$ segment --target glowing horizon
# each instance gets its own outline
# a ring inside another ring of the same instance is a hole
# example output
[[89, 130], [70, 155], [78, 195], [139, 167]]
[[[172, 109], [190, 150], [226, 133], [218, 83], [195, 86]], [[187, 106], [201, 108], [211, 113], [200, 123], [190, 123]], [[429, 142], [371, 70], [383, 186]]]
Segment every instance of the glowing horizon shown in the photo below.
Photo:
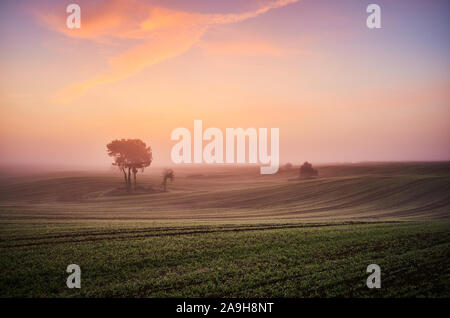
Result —
[[142, 0], [76, 1], [82, 9], [82, 27], [78, 31], [65, 28], [66, 4], [59, 1], [8, 1], [0, 3], [0, 68], [0, 144], [3, 154], [0, 164], [21, 164], [101, 166], [111, 162], [106, 153], [106, 144], [116, 138], [140, 138], [152, 147], [155, 165], [170, 164], [171, 131], [179, 126], [193, 129], [194, 119], [202, 120], [205, 127], [236, 128], [262, 127], [280, 129], [280, 162], [300, 163], [307, 160], [315, 163], [373, 161], [427, 161], [450, 160], [450, 76], [450, 46], [447, 39], [449, 24], [446, 13], [450, 7], [447, 1], [374, 1], [382, 7], [383, 29], [370, 30], [365, 26], [367, 0], [346, 2], [300, 0], [230, 1], [146, 1]]

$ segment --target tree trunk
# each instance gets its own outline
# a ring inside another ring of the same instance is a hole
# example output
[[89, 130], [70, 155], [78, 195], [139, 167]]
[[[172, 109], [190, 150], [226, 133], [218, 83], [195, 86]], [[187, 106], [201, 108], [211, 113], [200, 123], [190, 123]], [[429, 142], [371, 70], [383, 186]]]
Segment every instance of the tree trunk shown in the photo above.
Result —
[[125, 179], [126, 186], [128, 186], [127, 175], [124, 167], [121, 168], [121, 169], [124, 175], [124, 179]]
[[137, 171], [135, 170], [133, 171], [134, 177], [134, 190], [136, 190], [136, 175]]
[[168, 178], [164, 177], [163, 182], [163, 191], [166, 192], [167, 179]]
[[128, 191], [130, 190], [131, 186], [131, 168], [128, 168], [128, 181], [127, 185], [128, 187]]

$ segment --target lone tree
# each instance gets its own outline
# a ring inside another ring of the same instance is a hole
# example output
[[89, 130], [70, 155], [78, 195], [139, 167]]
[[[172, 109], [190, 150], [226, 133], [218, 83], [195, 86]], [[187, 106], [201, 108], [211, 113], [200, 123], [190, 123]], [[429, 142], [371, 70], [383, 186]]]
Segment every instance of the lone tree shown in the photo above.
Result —
[[308, 162], [304, 162], [304, 163], [300, 168], [300, 178], [309, 178], [313, 177], [318, 176], [318, 171], [312, 167], [312, 165]]
[[165, 168], [162, 175], [163, 175], [163, 179], [162, 184], [164, 191], [165, 192], [166, 192], [167, 182], [167, 180], [170, 180], [172, 182], [174, 178], [174, 171], [171, 169], [169, 169]]
[[129, 191], [131, 187], [131, 172], [134, 176], [134, 188], [136, 191], [136, 175], [139, 169], [143, 172], [146, 167], [150, 166], [153, 158], [151, 147], [149, 147], [142, 141], [138, 139], [122, 139], [118, 140], [114, 140], [110, 143], [107, 146], [108, 155], [114, 158], [114, 165], [116, 166], [123, 172], [126, 185]]

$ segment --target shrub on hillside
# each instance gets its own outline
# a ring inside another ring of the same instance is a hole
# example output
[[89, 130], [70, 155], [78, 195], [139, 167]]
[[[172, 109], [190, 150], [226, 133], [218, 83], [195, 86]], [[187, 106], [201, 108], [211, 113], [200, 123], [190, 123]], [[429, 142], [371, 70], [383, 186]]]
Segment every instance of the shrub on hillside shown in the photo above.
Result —
[[310, 178], [318, 176], [318, 171], [311, 166], [313, 165], [306, 161], [300, 168], [300, 178]]

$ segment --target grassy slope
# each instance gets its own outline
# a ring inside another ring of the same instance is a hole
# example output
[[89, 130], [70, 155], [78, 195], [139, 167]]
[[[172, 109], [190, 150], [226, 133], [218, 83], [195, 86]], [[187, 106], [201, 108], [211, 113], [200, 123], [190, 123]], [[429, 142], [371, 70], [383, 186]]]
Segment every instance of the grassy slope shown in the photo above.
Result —
[[[447, 262], [450, 256], [450, 223], [446, 221], [434, 222], [412, 222], [365, 224], [269, 224], [204, 226], [150, 226], [144, 223], [132, 224], [49, 223], [10, 225], [2, 226], [0, 247], [1, 259], [0, 296], [54, 296], [159, 297], [174, 296], [197, 297], [209, 296], [214, 297], [301, 297], [324, 296], [365, 297], [392, 297], [421, 296], [450, 297], [450, 273]], [[70, 290], [65, 287], [65, 267], [71, 263], [80, 264], [82, 271], [82, 290]], [[378, 263], [382, 270], [382, 289], [370, 291], [365, 285], [367, 264]]]

